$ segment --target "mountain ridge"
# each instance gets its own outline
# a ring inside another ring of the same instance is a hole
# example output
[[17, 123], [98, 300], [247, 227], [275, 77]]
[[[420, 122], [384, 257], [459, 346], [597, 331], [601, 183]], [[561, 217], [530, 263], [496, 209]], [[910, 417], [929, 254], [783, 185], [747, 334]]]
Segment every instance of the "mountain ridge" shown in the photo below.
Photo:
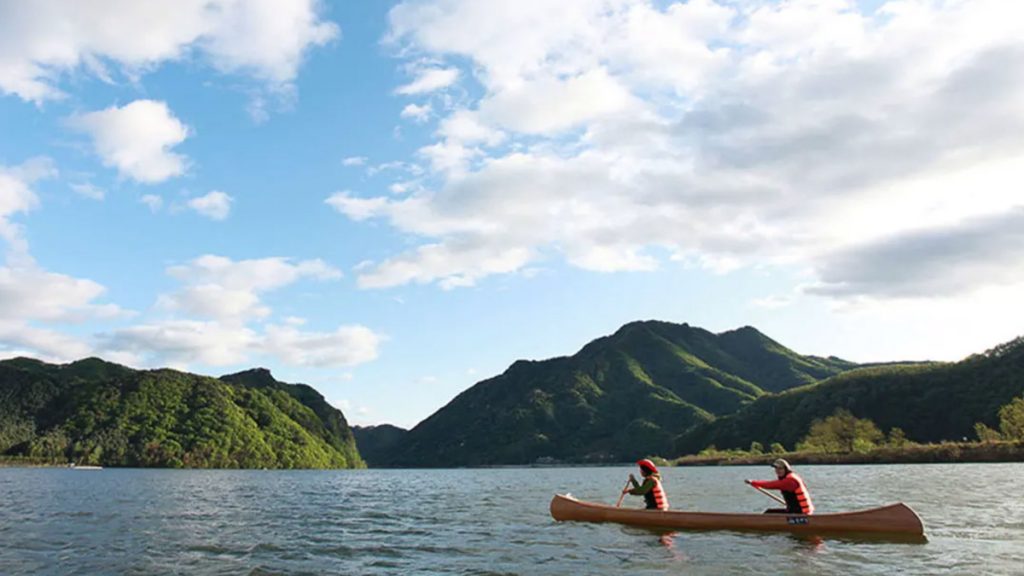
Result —
[[50, 364], [25, 357], [0, 361], [0, 455], [31, 457], [51, 461], [110, 466], [264, 468], [337, 468], [365, 466], [343, 414], [331, 406], [310, 386], [276, 381], [266, 369], [254, 369], [219, 379], [170, 369], [137, 370], [92, 357], [65, 364]]
[[719, 449], [748, 448], [753, 441], [766, 445], [777, 441], [790, 449], [806, 434], [812, 422], [830, 415], [837, 409], [847, 410], [857, 417], [870, 419], [884, 430], [898, 427], [911, 439], [922, 443], [972, 438], [976, 422], [995, 427], [998, 410], [1014, 398], [1024, 395], [1024, 337], [1019, 337], [983, 353], [972, 355], [958, 362], [898, 363], [866, 365], [811, 385], [792, 389], [778, 395], [763, 397], [735, 413], [696, 427], [678, 437], [674, 453], [692, 454], [712, 445]]
[[614, 332], [585, 344], [576, 354], [537, 361], [516, 360], [501, 374], [478, 382], [406, 433], [392, 454], [383, 456], [385, 466], [461, 466], [528, 463], [541, 459], [600, 462], [625, 459], [637, 453], [668, 453], [673, 449], [675, 436], [689, 427], [712, 421], [717, 415], [730, 413], [772, 390], [785, 390], [857, 366], [850, 362], [799, 355], [750, 327], [716, 334], [690, 325], [650, 320], [627, 323]]

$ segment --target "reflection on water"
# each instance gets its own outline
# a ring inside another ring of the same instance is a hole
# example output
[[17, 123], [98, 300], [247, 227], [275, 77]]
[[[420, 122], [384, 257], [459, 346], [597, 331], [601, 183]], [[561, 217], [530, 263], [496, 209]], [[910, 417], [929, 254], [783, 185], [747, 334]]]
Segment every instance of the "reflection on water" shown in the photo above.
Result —
[[[1015, 496], [1024, 465], [806, 466], [800, 468], [822, 513], [867, 508], [901, 500], [921, 514], [930, 540], [923, 545], [847, 536], [820, 537], [782, 533], [655, 531], [612, 524], [556, 523], [547, 513], [551, 494], [571, 491], [581, 499], [614, 504], [629, 468], [506, 469], [496, 470], [238, 471], [106, 470], [86, 473], [63, 469], [0, 469], [0, 572], [7, 574], [185, 573], [190, 574], [398, 574], [411, 572], [445, 574], [658, 574], [841, 573], [854, 574], [1019, 573], [1024, 550], [1024, 502]], [[665, 486], [675, 509], [755, 513], [764, 507], [764, 497], [746, 488], [741, 481], [762, 469], [724, 468], [670, 468], [664, 471]]]

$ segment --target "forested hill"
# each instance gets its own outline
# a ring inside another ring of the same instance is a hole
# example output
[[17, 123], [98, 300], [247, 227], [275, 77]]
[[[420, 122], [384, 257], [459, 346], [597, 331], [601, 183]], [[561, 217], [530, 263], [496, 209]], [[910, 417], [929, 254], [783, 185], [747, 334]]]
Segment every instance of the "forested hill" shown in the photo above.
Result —
[[51, 461], [110, 466], [259, 468], [336, 468], [364, 466], [343, 413], [327, 404], [321, 395], [308, 386], [277, 382], [266, 369], [251, 370], [218, 379], [165, 369], [140, 371], [92, 358], [64, 365], [53, 365], [25, 358], [0, 361], [0, 455], [33, 457]]
[[404, 438], [408, 430], [388, 424], [362, 427], [358, 426], [351, 427], [356, 440], [360, 454], [369, 466], [374, 467], [388, 461], [389, 456], [396, 448]]
[[502, 374], [474, 385], [406, 434], [390, 455], [383, 455], [381, 464], [396, 466], [451, 466], [528, 463], [545, 458], [574, 461], [620, 461], [641, 454], [671, 454], [678, 434], [717, 415], [732, 413], [765, 394], [801, 386], [857, 366], [839, 359], [801, 356], [750, 327], [718, 334], [684, 324], [648, 321], [626, 324], [614, 334], [589, 343], [575, 355], [542, 361], [518, 361]]
[[896, 427], [901, 428], [909, 439], [920, 442], [974, 438], [974, 424], [978, 422], [997, 428], [997, 411], [1016, 397], [1024, 396], [1024, 337], [956, 363], [876, 366], [847, 372], [818, 384], [794, 389], [778, 395], [763, 397], [734, 414], [697, 427], [680, 437], [673, 454], [693, 454], [712, 445], [719, 449], [748, 448], [755, 441], [767, 446], [776, 441], [791, 449], [807, 433], [813, 420], [827, 417], [839, 409], [845, 409], [858, 418], [870, 419], [884, 431]]

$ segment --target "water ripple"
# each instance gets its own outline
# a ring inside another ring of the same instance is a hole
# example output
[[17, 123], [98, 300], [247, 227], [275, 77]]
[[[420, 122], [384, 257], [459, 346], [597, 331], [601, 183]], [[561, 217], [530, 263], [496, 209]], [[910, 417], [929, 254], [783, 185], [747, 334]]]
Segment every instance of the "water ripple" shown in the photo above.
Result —
[[[1024, 500], [1011, 496], [1024, 470], [1021, 464], [811, 467], [801, 467], [822, 512], [868, 507], [891, 501], [906, 501], [924, 517], [930, 540], [925, 546], [875, 541], [799, 538], [787, 535], [708, 532], [663, 533], [614, 525], [554, 523], [546, 510], [551, 493], [571, 491], [582, 499], [613, 502], [628, 468], [561, 469], [308, 471], [219, 471], [109, 470], [87, 475], [60, 469], [0, 469], [0, 572], [16, 574], [313, 574], [631, 574], [748, 574], [752, 572], [882, 574], [1016, 574], [1024, 551]], [[676, 509], [746, 511], [763, 509], [764, 497], [744, 487], [741, 479], [765, 474], [761, 468], [674, 468], [664, 471], [669, 497]]]

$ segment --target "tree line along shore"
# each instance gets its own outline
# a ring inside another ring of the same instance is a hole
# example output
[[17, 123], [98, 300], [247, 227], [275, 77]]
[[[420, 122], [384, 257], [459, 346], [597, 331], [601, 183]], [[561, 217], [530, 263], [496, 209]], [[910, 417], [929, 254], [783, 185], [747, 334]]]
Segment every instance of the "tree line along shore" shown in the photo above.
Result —
[[692, 465], [747, 465], [766, 464], [781, 456], [793, 463], [810, 464], [952, 463], [1024, 462], [1024, 397], [1019, 397], [1004, 406], [999, 410], [999, 430], [994, 429], [980, 422], [974, 425], [976, 439], [933, 443], [919, 443], [908, 440], [900, 427], [893, 427], [886, 435], [869, 419], [857, 418], [847, 411], [840, 408], [831, 416], [813, 422], [808, 433], [796, 446], [796, 450], [788, 451], [781, 443], [772, 443], [766, 449], [760, 442], [752, 442], [748, 450], [720, 450], [711, 445], [697, 454], [684, 456], [673, 459], [655, 458], [666, 464], [679, 466]]

